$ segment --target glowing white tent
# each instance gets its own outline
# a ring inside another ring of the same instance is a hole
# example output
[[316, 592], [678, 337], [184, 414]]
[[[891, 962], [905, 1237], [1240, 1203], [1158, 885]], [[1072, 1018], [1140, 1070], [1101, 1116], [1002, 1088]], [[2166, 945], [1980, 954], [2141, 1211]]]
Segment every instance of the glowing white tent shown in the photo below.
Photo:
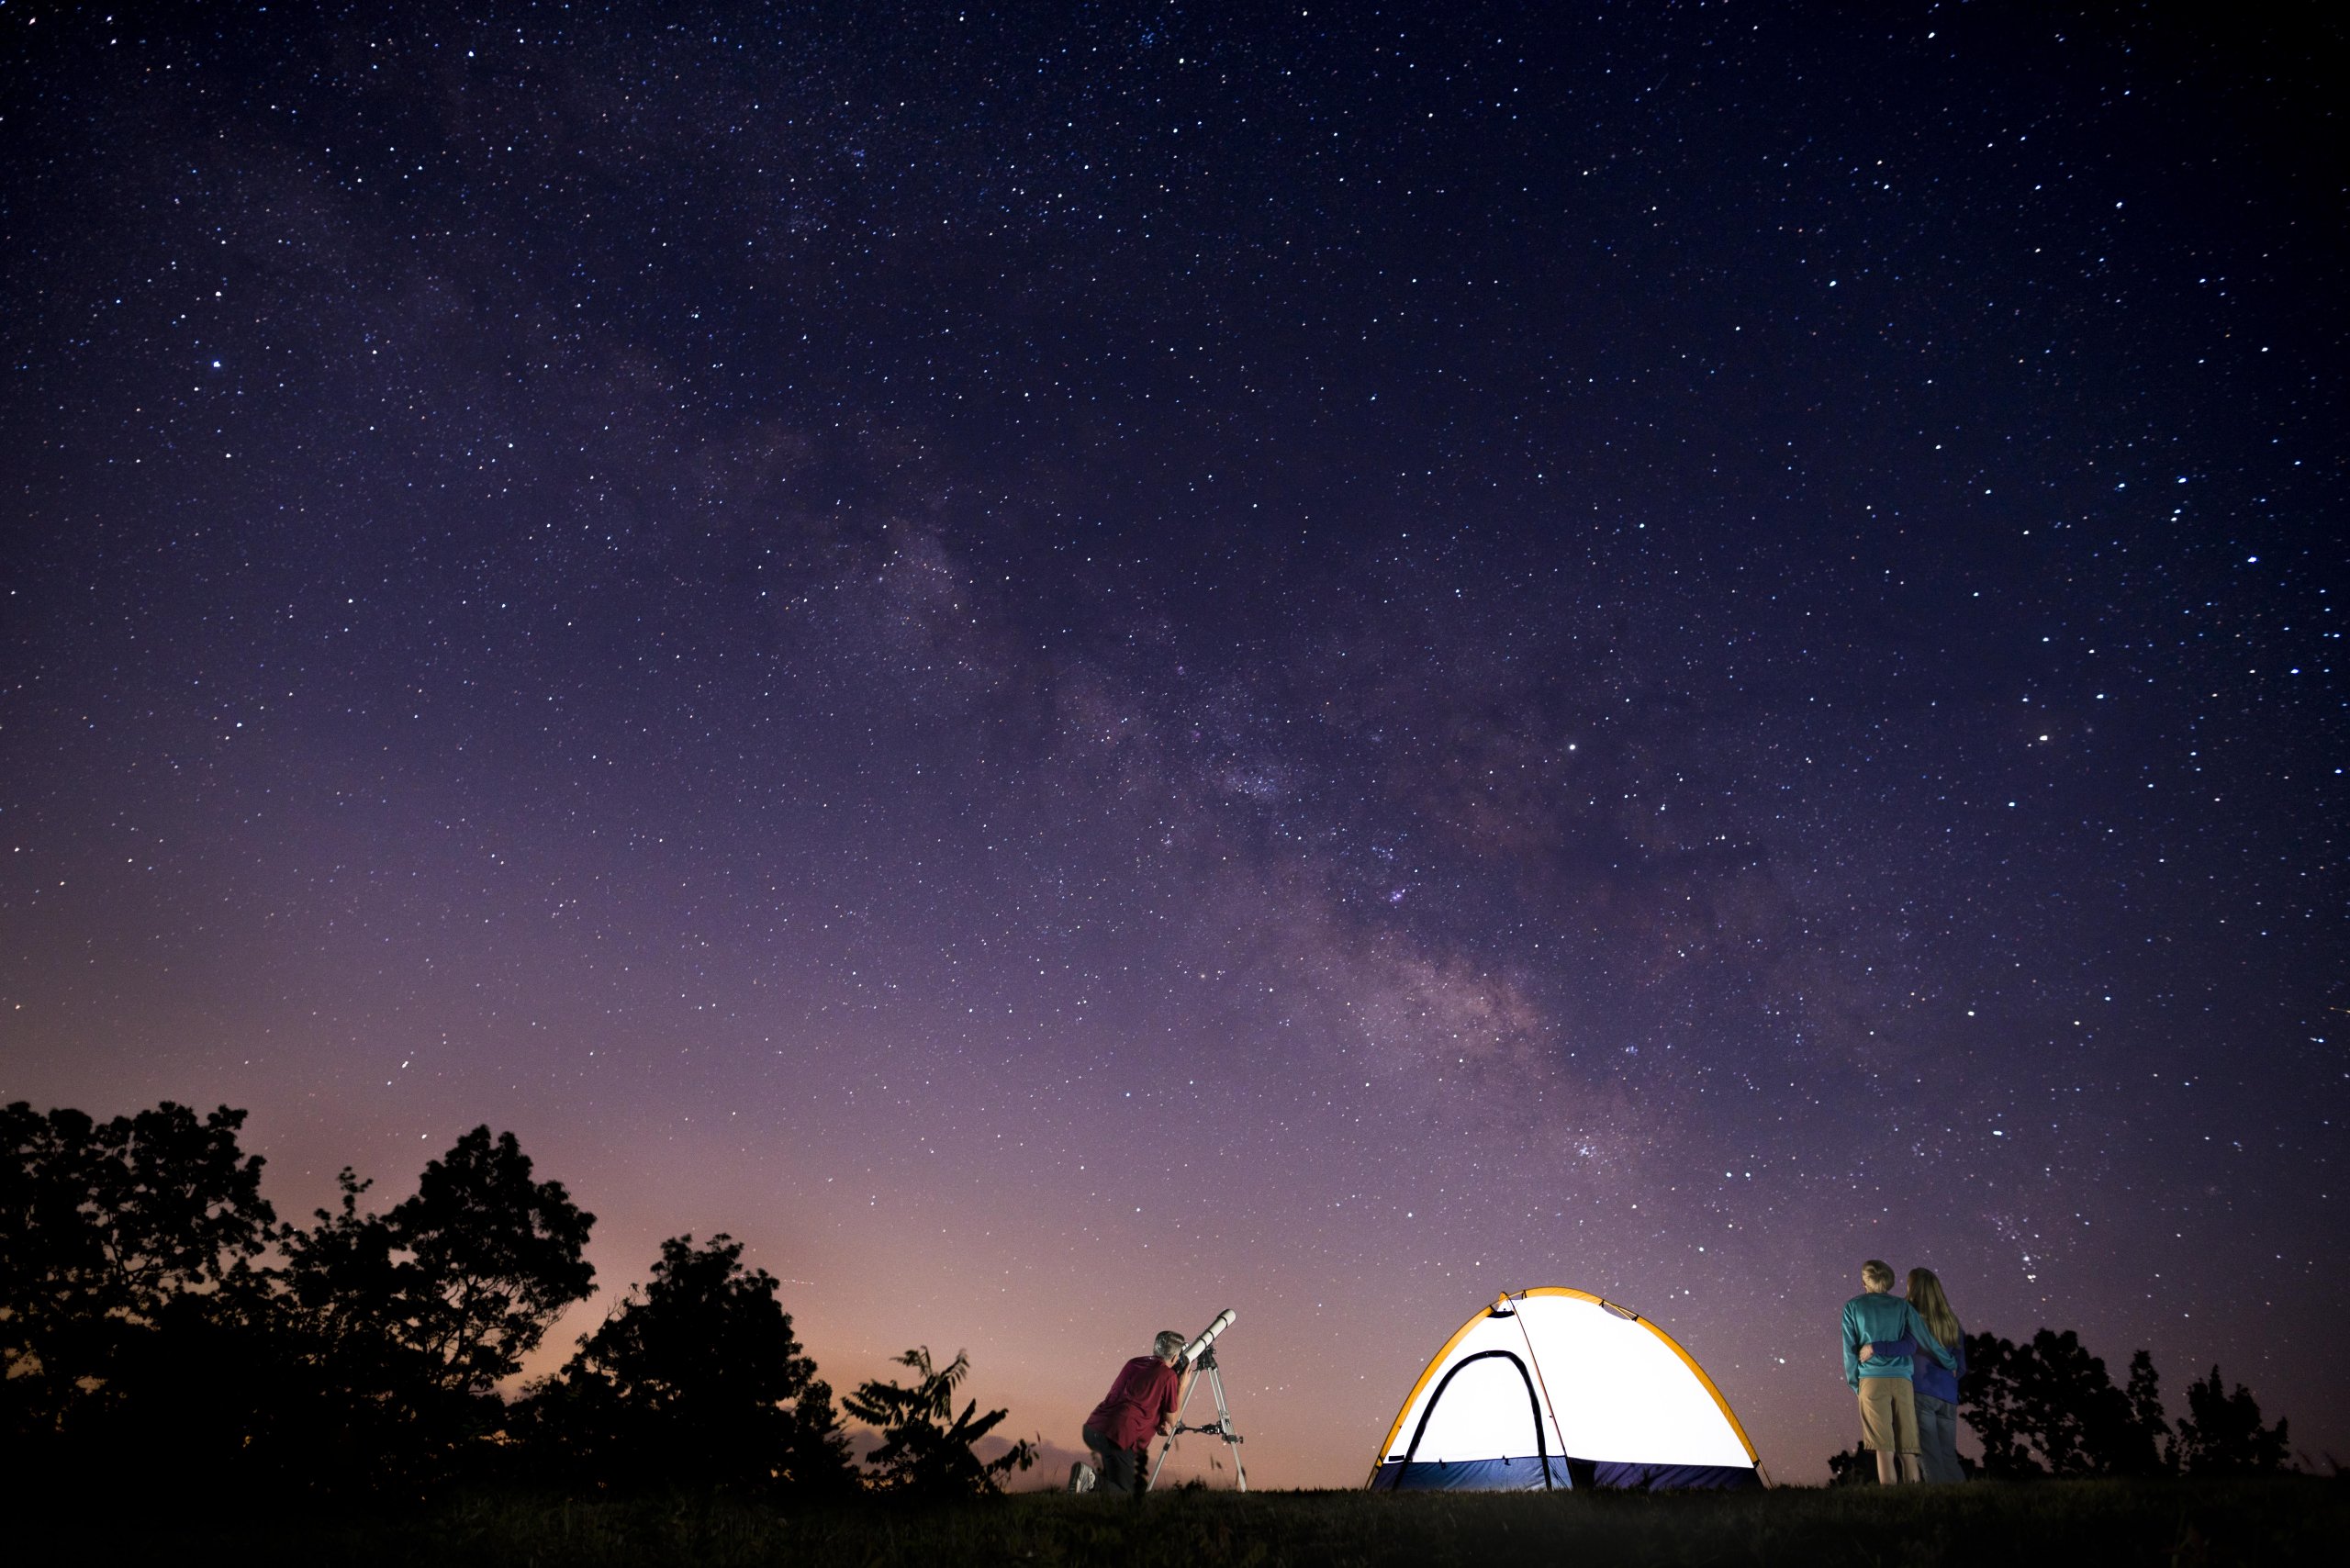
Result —
[[1546, 1287], [1503, 1294], [1454, 1334], [1422, 1372], [1381, 1448], [1368, 1484], [1374, 1490], [1460, 1489], [1495, 1490], [1582, 1487], [1738, 1487], [1769, 1484], [1751, 1445], [1726, 1401], [1696, 1361], [1663, 1331], [1636, 1313], [1579, 1290]]

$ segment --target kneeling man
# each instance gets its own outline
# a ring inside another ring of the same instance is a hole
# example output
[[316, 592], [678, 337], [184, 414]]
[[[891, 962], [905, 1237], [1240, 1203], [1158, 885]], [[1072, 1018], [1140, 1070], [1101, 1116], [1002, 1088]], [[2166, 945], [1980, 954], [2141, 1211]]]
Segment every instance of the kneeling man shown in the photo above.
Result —
[[[1082, 1436], [1105, 1490], [1140, 1495], [1147, 1486], [1148, 1445], [1153, 1436], [1171, 1434], [1195, 1372], [1188, 1368], [1180, 1377], [1175, 1368], [1186, 1341], [1181, 1334], [1169, 1330], [1157, 1334], [1151, 1355], [1136, 1357], [1125, 1362], [1104, 1399], [1085, 1420]], [[1087, 1490], [1091, 1484], [1083, 1464], [1073, 1467], [1071, 1490]]]

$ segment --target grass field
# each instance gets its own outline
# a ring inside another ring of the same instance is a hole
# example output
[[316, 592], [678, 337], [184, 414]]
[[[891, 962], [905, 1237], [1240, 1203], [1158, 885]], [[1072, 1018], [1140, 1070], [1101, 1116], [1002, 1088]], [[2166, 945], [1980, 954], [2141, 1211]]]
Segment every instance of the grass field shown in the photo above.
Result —
[[106, 1523], [49, 1533], [19, 1562], [302, 1564], [308, 1568], [386, 1568], [389, 1565], [690, 1565], [1091, 1564], [1215, 1565], [1590, 1563], [1613, 1568], [1725, 1563], [1886, 1564], [1886, 1568], [2014, 1568], [2015, 1563], [2275, 1565], [2337, 1560], [2350, 1518], [2350, 1484], [2300, 1478], [2240, 1483], [2061, 1483], [1932, 1488], [1786, 1489], [1752, 1495], [1369, 1495], [1359, 1493], [1167, 1492], [1142, 1501], [1032, 1495], [980, 1506], [931, 1510], [884, 1506], [796, 1511], [702, 1498], [584, 1503], [504, 1498], [457, 1503], [421, 1512], [261, 1521], [228, 1517]]

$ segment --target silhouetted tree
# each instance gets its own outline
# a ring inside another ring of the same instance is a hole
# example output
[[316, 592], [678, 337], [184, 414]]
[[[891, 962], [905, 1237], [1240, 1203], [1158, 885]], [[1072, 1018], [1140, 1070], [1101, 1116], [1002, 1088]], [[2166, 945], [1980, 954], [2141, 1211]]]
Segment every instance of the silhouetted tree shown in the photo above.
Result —
[[994, 1494], [1012, 1472], [1029, 1468], [1035, 1457], [1035, 1443], [1024, 1439], [994, 1461], [979, 1461], [972, 1446], [1001, 1424], [1009, 1413], [1002, 1408], [976, 1417], [976, 1401], [968, 1401], [959, 1416], [953, 1415], [953, 1394], [968, 1372], [968, 1356], [961, 1352], [947, 1368], [934, 1369], [928, 1348], [921, 1346], [894, 1359], [919, 1374], [912, 1387], [870, 1380], [845, 1398], [847, 1413], [881, 1429], [884, 1440], [869, 1457], [875, 1488], [924, 1499]]
[[344, 1169], [339, 1211], [319, 1210], [314, 1227], [294, 1233], [287, 1245], [286, 1292], [315, 1402], [296, 1440], [317, 1450], [341, 1450], [343, 1469], [377, 1454], [386, 1479], [419, 1480], [433, 1474], [456, 1445], [496, 1429], [505, 1416], [493, 1385], [514, 1372], [563, 1308], [589, 1294], [594, 1271], [582, 1253], [595, 1217], [576, 1207], [560, 1182], [537, 1182], [514, 1136], [480, 1126], [464, 1135], [443, 1159], [428, 1163], [416, 1193], [384, 1215], [362, 1214], [357, 1204], [369, 1186]]
[[258, 1193], [262, 1158], [242, 1154], [236, 1137], [246, 1113], [221, 1106], [203, 1119], [174, 1103], [101, 1124], [74, 1109], [39, 1114], [20, 1101], [0, 1111], [0, 1396], [15, 1474], [137, 1463], [140, 1450], [163, 1442], [177, 1471], [189, 1473], [242, 1447], [241, 1378], [266, 1309], [267, 1273], [256, 1262], [279, 1235], [272, 1208]]
[[1982, 1445], [1984, 1472], [1991, 1477], [2005, 1479], [2043, 1474], [2046, 1471], [2031, 1456], [2029, 1432], [2033, 1418], [2021, 1403], [2016, 1369], [2017, 1346], [1986, 1332], [1968, 1335], [1965, 1340], [1967, 1369], [1961, 1384], [1960, 1415]]
[[1961, 1390], [1961, 1414], [1983, 1445], [1985, 1473], [1994, 1477], [2160, 1474], [2169, 1467], [2158, 1442], [2168, 1428], [2162, 1416], [2157, 1376], [2145, 1351], [2133, 1356], [2127, 1392], [2113, 1383], [2101, 1360], [2087, 1352], [2073, 1331], [2056, 1333], [2042, 1328], [2022, 1347], [1988, 1334], [1969, 1335], [1966, 1343], [1968, 1372]]
[[357, 1204], [372, 1185], [345, 1166], [338, 1174], [340, 1208], [317, 1210], [313, 1227], [294, 1230], [287, 1240], [285, 1276], [288, 1298], [298, 1318], [303, 1351], [322, 1387], [350, 1391], [367, 1390], [381, 1398], [406, 1385], [434, 1381], [420, 1362], [420, 1352], [398, 1333], [397, 1304], [401, 1289], [390, 1227], [380, 1215], [361, 1213]]
[[2172, 1428], [2165, 1410], [2158, 1374], [2146, 1350], [2134, 1350], [2124, 1392], [2132, 1420], [2143, 1437], [2143, 1450], [2142, 1453], [2133, 1438], [2129, 1452], [2134, 1460], [2144, 1462], [2151, 1456], [2150, 1470], [2132, 1473], [2175, 1473], [2177, 1467], [2175, 1440], [2171, 1438]]
[[722, 1233], [698, 1249], [689, 1236], [667, 1239], [645, 1285], [588, 1337], [559, 1375], [538, 1385], [520, 1415], [531, 1440], [565, 1470], [602, 1485], [628, 1487], [688, 1484], [834, 1492], [854, 1485], [855, 1474], [829, 1386], [817, 1379], [777, 1298], [778, 1282], [764, 1270], [744, 1270], [742, 1245]]
[[1874, 1456], [1870, 1450], [1857, 1445], [1830, 1456], [1828, 1462], [1831, 1485], [1844, 1485], [1878, 1484]]
[[2286, 1469], [2288, 1452], [2288, 1422], [2281, 1417], [2273, 1428], [2264, 1426], [2257, 1403], [2248, 1389], [2239, 1383], [2231, 1394], [2224, 1392], [2219, 1367], [2215, 1363], [2207, 1379], [2190, 1383], [2188, 1389], [2188, 1416], [2178, 1423], [2177, 1456], [2186, 1473], [2198, 1475], [2238, 1475], [2278, 1473]]
[[532, 1181], [532, 1163], [510, 1131], [493, 1139], [486, 1125], [464, 1135], [444, 1158], [427, 1164], [418, 1193], [383, 1215], [359, 1214], [356, 1201], [370, 1186], [344, 1170], [341, 1212], [318, 1211], [319, 1226], [292, 1237], [287, 1271], [303, 1305], [322, 1318], [320, 1327], [330, 1343], [359, 1338], [380, 1339], [384, 1363], [453, 1393], [482, 1393], [515, 1371], [563, 1308], [590, 1294], [594, 1270], [582, 1254], [595, 1217], [575, 1206], [562, 1182]]
[[431, 1357], [448, 1387], [484, 1392], [514, 1372], [564, 1308], [591, 1293], [594, 1270], [582, 1254], [595, 1217], [575, 1206], [560, 1182], [533, 1182], [533, 1166], [510, 1131], [493, 1138], [485, 1125], [464, 1135], [442, 1159], [427, 1164], [418, 1193], [393, 1209], [386, 1221], [394, 1249], [406, 1255], [397, 1294], [403, 1336]]

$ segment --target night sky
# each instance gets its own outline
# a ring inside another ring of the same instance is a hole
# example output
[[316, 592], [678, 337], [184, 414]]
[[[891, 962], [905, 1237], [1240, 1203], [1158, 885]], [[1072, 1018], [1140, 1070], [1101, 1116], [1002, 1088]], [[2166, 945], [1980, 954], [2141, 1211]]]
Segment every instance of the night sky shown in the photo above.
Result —
[[601, 1292], [548, 1337], [549, 1371], [677, 1232], [743, 1238], [836, 1386], [914, 1343], [974, 1356], [973, 1392], [1064, 1453], [1122, 1360], [1235, 1305], [1224, 1361], [1254, 1484], [1356, 1484], [1426, 1358], [1500, 1288], [1581, 1286], [1655, 1317], [1712, 1372], [1776, 1475], [1812, 1483], [1856, 1433], [1834, 1327], [1865, 1256], [1938, 1269], [1970, 1329], [2076, 1328], [2113, 1369], [2151, 1349], [2174, 1402], [2215, 1361], [2310, 1450], [2350, 1451], [2345, 1235], [2344, 372], [2350, 361], [2341, 24], [2314, 7], [1893, 6], [67, 6], [0, 4], [0, 1094], [114, 1115], [163, 1100], [241, 1106], [281, 1215], [306, 1217], [350, 1162], [387, 1207], [467, 1127], [507, 1128], [592, 1212]]

